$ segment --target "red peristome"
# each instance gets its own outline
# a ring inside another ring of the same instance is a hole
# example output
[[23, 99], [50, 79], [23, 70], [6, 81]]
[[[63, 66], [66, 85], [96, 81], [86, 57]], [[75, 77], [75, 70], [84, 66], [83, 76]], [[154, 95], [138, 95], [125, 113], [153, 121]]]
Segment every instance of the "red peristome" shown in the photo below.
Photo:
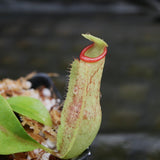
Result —
[[100, 56], [92, 58], [87, 56], [85, 56], [85, 52], [89, 49], [94, 45], [94, 43], [88, 46], [83, 49], [80, 55], [80, 59], [86, 62], [93, 63], [91, 62], [96, 62], [100, 60], [106, 56], [107, 52], [107, 47], [105, 47], [103, 52]]

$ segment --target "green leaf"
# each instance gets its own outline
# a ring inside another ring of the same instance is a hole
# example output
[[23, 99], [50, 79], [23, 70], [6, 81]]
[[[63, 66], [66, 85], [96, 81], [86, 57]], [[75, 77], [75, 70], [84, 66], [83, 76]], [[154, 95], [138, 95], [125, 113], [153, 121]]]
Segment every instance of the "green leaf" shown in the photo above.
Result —
[[52, 127], [52, 121], [49, 113], [45, 106], [44, 106], [40, 100], [30, 97], [24, 96], [23, 96], [19, 96], [15, 97], [12, 97], [7, 100], [10, 105], [14, 111], [25, 116], [37, 121], [45, 125]]
[[47, 151], [47, 152], [51, 152], [49, 149], [43, 146], [36, 141], [28, 135], [26, 131], [25, 131], [16, 117], [7, 101], [1, 96], [0, 97], [0, 155], [5, 155], [20, 152], [24, 152], [33, 150], [37, 148], [41, 148]]
[[[59, 152], [61, 158], [65, 159], [69, 159], [77, 156], [81, 154], [93, 141], [99, 129], [101, 123], [101, 119], [100, 94], [100, 86], [103, 69], [105, 61], [105, 58], [100, 59], [100, 60], [93, 63], [89, 63], [81, 60], [76, 59], [72, 64], [67, 95], [63, 108], [61, 115], [61, 123], [58, 129], [57, 140], [57, 148]], [[86, 51], [85, 55], [89, 57], [97, 57], [102, 54], [107, 44], [101, 39], [85, 33], [84, 37], [94, 42], [94, 45], [90, 49]]]

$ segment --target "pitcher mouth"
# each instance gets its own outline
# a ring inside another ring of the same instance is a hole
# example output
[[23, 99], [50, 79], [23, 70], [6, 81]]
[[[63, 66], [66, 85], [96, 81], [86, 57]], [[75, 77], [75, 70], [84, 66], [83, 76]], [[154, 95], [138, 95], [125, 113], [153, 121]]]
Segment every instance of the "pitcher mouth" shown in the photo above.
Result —
[[85, 56], [86, 51], [87, 51], [92, 47], [94, 46], [94, 43], [84, 48], [80, 54], [80, 60], [82, 60], [86, 62], [91, 63], [96, 62], [102, 59], [106, 56], [107, 52], [107, 47], [104, 47], [104, 50], [102, 54], [101, 54], [97, 57], [91, 57]]

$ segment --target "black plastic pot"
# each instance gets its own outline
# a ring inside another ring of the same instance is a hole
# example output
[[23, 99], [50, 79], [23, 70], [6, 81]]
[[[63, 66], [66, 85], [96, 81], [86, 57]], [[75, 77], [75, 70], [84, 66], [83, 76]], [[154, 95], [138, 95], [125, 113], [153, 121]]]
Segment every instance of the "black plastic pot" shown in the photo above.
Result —
[[47, 74], [43, 73], [38, 73], [36, 74], [31, 78], [29, 80], [32, 84], [32, 88], [36, 89], [37, 88], [41, 86], [44, 86], [52, 91], [50, 92], [56, 94], [56, 97], [62, 100], [62, 97], [60, 93], [55, 86], [52, 80]]
[[[35, 75], [30, 79], [29, 80], [32, 84], [32, 88], [36, 89], [37, 88], [41, 86], [45, 86], [46, 88], [50, 89], [52, 93], [56, 95], [56, 97], [62, 100], [63, 101], [62, 97], [60, 93], [56, 87], [55, 86], [52, 80], [47, 74], [43, 73], [38, 73]], [[86, 160], [90, 157], [91, 153], [89, 148], [87, 149], [78, 157], [73, 159], [74, 160]]]
[[75, 158], [75, 160], [88, 160], [91, 155], [91, 152], [89, 148], [85, 150], [79, 157]]

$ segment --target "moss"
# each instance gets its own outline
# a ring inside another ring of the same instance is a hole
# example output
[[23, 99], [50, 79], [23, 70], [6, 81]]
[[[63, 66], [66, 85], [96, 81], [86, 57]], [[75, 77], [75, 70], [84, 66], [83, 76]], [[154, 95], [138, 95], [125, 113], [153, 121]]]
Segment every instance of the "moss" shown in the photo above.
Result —
[[30, 49], [31, 46], [32, 48], [32, 45], [30, 41], [28, 40], [21, 40], [16, 42], [16, 47], [19, 49]]
[[147, 64], [131, 64], [128, 68], [128, 72], [127, 70], [128, 74], [127, 72], [128, 76], [130, 76], [140, 78], [152, 78], [154, 74], [154, 72], [153, 67]]
[[111, 147], [111, 148], [105, 145], [101, 144], [100, 146], [96, 146], [96, 148], [91, 148], [92, 153], [92, 157], [90, 157], [94, 159], [107, 160], [105, 159], [112, 160], [123, 160], [127, 158], [127, 155], [126, 150], [124, 150], [121, 146]]
[[136, 52], [139, 57], [146, 58], [153, 58], [157, 57], [158, 54], [159, 56], [158, 51], [159, 50], [155, 50], [157, 49], [150, 47], [152, 46], [144, 46], [137, 48], [137, 51]]
[[160, 114], [159, 116], [155, 118], [155, 129], [159, 131], [160, 131]]
[[119, 87], [119, 96], [121, 100], [128, 101], [137, 102], [141, 102], [145, 100], [148, 92], [148, 86], [143, 84], [126, 84]]
[[148, 160], [159, 160], [160, 158], [160, 152], [156, 152], [153, 154], [148, 155]]
[[139, 113], [135, 111], [127, 110], [122, 110], [120, 111], [116, 111], [110, 115], [110, 122], [113, 128], [122, 129], [132, 129], [137, 127], [138, 125], [138, 124], [140, 117]]
[[43, 47], [44, 51], [50, 51], [54, 53], [55, 53], [61, 48], [60, 43], [53, 41], [49, 42], [47, 42]]

